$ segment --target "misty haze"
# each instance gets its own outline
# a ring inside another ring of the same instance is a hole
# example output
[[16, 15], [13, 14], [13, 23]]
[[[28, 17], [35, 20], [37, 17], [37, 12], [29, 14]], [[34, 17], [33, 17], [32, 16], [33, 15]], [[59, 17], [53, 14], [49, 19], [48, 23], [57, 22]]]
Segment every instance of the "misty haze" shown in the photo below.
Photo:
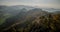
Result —
[[60, 30], [60, 0], [0, 0], [0, 32], [59, 32]]

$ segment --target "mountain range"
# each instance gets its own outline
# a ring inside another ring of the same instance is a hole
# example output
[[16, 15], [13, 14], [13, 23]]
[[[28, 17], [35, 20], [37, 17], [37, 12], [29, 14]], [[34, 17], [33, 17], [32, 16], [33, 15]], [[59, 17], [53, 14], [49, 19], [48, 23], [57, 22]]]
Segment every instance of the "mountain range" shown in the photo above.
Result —
[[[57, 9], [57, 10], [53, 12], [49, 12], [44, 10], [45, 8], [44, 9], [40, 8], [33, 7], [29, 6], [20, 5], [16, 6], [0, 6], [0, 32], [58, 32], [60, 28], [60, 21], [59, 23], [60, 19], [59, 16], [60, 18], [60, 11], [56, 11], [60, 9]], [[50, 8], [45, 10], [50, 10], [48, 11], [52, 10], [52, 11], [56, 9], [52, 9]]]

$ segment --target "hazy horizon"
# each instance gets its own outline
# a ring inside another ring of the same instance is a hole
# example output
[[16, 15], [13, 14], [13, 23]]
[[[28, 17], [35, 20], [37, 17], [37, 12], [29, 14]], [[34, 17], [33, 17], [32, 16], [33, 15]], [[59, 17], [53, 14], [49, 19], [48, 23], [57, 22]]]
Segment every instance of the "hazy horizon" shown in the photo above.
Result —
[[0, 0], [0, 5], [12, 6], [17, 5], [24, 5], [31, 6], [44, 7], [52, 8], [56, 8], [60, 9], [60, 0]]

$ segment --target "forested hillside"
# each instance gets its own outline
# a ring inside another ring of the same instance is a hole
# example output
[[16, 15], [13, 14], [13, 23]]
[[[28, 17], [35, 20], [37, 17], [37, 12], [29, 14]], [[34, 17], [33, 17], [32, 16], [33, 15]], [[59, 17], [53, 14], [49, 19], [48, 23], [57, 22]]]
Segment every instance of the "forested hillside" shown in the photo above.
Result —
[[[20, 6], [12, 6], [12, 7], [6, 7], [5, 5], [4, 7], [0, 8], [0, 32], [59, 32], [60, 29], [60, 11], [49, 12], [42, 9], [41, 8], [33, 8], [33, 7], [22, 6], [20, 7]], [[17, 9], [17, 8], [21, 8], [21, 9]], [[4, 11], [6, 11], [4, 12]], [[14, 11], [16, 11], [14, 12]], [[8, 9], [7, 9], [8, 8]], [[12, 8], [12, 9], [11, 8]], [[11, 10], [10, 9], [11, 9]], [[53, 11], [53, 10], [52, 11]]]

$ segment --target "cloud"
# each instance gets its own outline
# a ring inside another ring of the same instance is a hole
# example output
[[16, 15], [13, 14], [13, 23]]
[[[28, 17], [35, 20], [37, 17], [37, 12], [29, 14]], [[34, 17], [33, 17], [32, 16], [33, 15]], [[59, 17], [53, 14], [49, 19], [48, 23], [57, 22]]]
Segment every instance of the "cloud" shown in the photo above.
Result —
[[0, 5], [5, 5], [9, 6], [16, 5], [26, 5], [33, 6], [46, 7], [50, 7], [59, 8], [60, 6], [60, 0], [0, 0]]

